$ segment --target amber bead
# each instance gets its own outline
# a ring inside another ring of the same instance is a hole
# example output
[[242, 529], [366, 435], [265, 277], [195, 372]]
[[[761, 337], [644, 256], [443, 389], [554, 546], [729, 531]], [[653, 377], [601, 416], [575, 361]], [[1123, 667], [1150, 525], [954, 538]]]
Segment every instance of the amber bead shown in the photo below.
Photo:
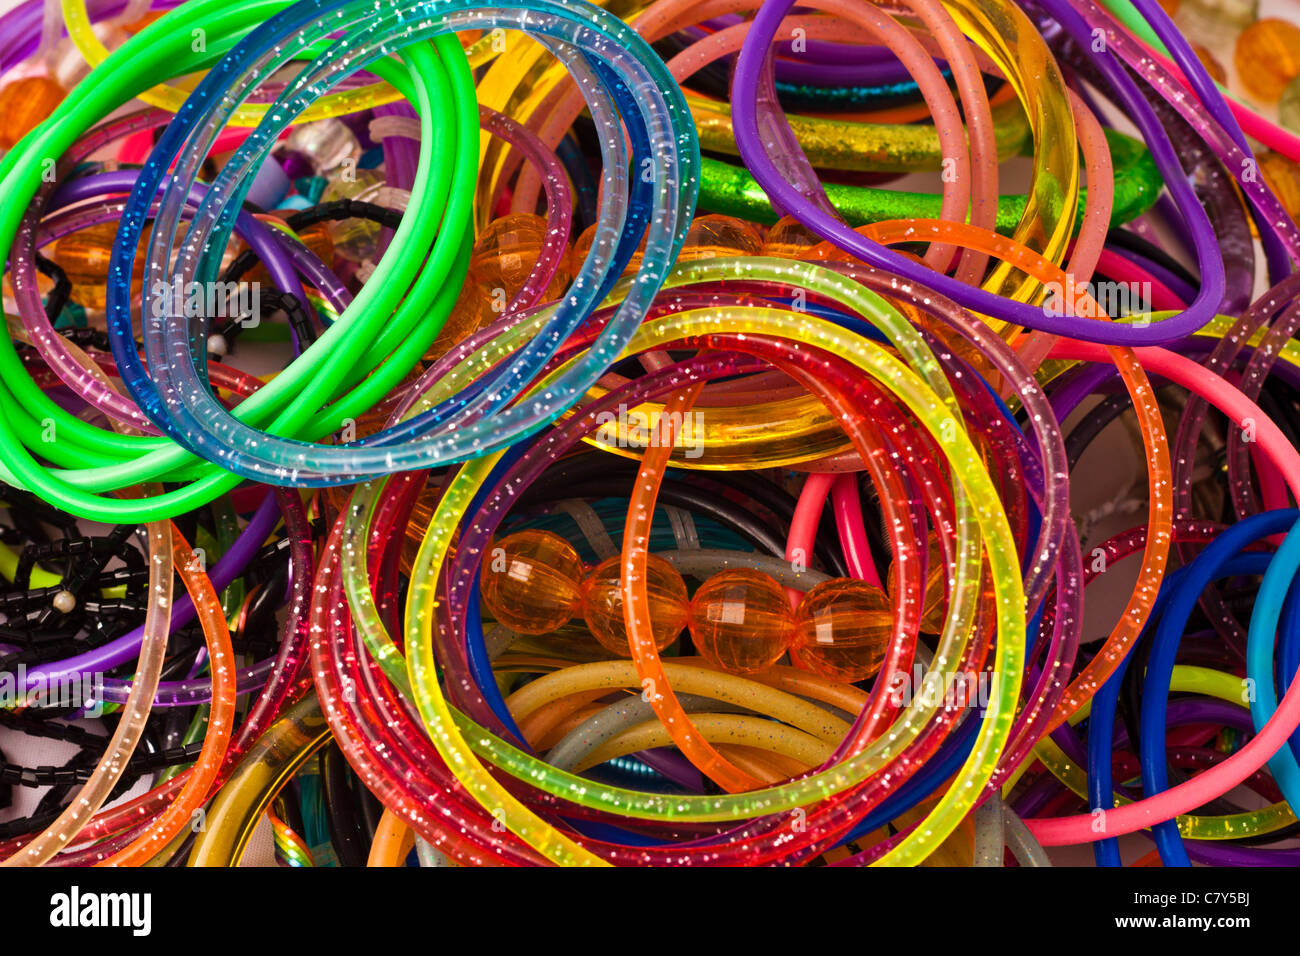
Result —
[[1198, 44], [1192, 44], [1193, 51], [1212, 78], [1221, 85], [1227, 85], [1227, 74], [1225, 69], [1207, 48]]
[[484, 604], [497, 622], [519, 633], [537, 635], [553, 631], [569, 621], [579, 607], [583, 565], [575, 550], [566, 540], [550, 532], [530, 530], [510, 535], [493, 543], [484, 554], [481, 576], [481, 591]]
[[854, 682], [867, 678], [879, 671], [892, 631], [892, 614], [890, 601], [883, 590], [864, 581], [849, 579], [832, 579], [816, 586], [805, 595], [795, 614], [794, 640], [799, 661], [819, 673], [834, 680]]
[[[921, 630], [927, 633], [939, 633], [942, 629], [947, 610], [946, 593], [946, 584], [948, 572], [937, 537], [932, 532], [929, 537], [924, 600], [922, 612]], [[886, 584], [889, 595], [894, 595], [896, 586], [896, 564], [891, 564], [888, 572]]]
[[297, 233], [299, 240], [309, 249], [327, 266], [332, 266], [334, 258], [334, 245], [333, 238], [327, 223], [323, 222], [305, 227]]
[[1266, 184], [1276, 196], [1283, 207], [1293, 220], [1300, 221], [1300, 165], [1280, 154], [1272, 152], [1264, 152], [1257, 156], [1259, 171]]
[[[86, 308], [99, 310], [106, 307], [106, 286], [111, 256], [117, 233], [117, 222], [109, 222], [90, 226], [64, 236], [53, 243], [48, 255], [66, 274], [71, 284], [71, 299]], [[144, 248], [139, 247], [134, 261], [132, 291], [133, 299], [138, 300], [142, 292], [145, 261]]]
[[738, 256], [755, 256], [760, 254], [764, 242], [754, 225], [733, 217], [722, 215], [705, 215], [696, 218], [691, 225], [678, 258], [679, 262]]
[[486, 293], [472, 273], [467, 279], [441, 331], [424, 357], [428, 361], [435, 361], [457, 344], [484, 325], [491, 323], [496, 316]]
[[[495, 311], [501, 312], [521, 289], [537, 262], [547, 236], [548, 224], [545, 218], [537, 215], [520, 213], [507, 215], [491, 222], [475, 241], [470, 262], [471, 270], [486, 291]], [[541, 299], [549, 301], [559, 298], [567, 288], [570, 278], [567, 249], [556, 274]]]
[[31, 76], [7, 84], [0, 91], [0, 148], [10, 149], [33, 129], [49, 117], [66, 95], [65, 90], [54, 80], [45, 76]]
[[[582, 232], [574, 244], [571, 256], [574, 270], [580, 269], [594, 242], [597, 229], [597, 225], [592, 225]], [[631, 257], [622, 275], [628, 277], [636, 274], [640, 267], [648, 237], [643, 236], [637, 248]]]
[[690, 630], [695, 646], [704, 658], [728, 671], [742, 675], [760, 672], [774, 665], [789, 647], [793, 634], [793, 615], [783, 589], [770, 576], [754, 570], [738, 569], [721, 572], [711, 577], [701, 585], [691, 601]]
[[[592, 634], [603, 647], [621, 657], [632, 657], [626, 628], [621, 583], [621, 556], [613, 556], [600, 563], [583, 582], [582, 614]], [[652, 632], [657, 650], [662, 651], [674, 642], [687, 623], [689, 600], [686, 586], [680, 574], [667, 561], [654, 555], [648, 555], [645, 587], [649, 601]]]
[[824, 241], [793, 216], [785, 216], [768, 229], [761, 251], [762, 256], [792, 259], [799, 259]]
[[1234, 59], [1239, 79], [1250, 95], [1264, 102], [1271, 103], [1277, 102], [1288, 84], [1300, 74], [1300, 27], [1279, 18], [1264, 18], [1250, 25], [1238, 37], [1234, 53]]

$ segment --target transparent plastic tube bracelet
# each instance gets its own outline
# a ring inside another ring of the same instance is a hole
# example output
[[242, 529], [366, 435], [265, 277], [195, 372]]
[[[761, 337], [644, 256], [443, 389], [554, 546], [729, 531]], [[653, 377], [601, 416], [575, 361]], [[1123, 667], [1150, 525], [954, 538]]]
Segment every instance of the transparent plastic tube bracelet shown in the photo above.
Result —
[[[132, 481], [155, 474], [162, 474], [186, 460], [186, 456], [178, 449], [140, 458], [129, 459], [127, 464], [105, 469], [88, 468], [64, 473], [43, 473], [20, 453], [13, 455], [13, 466], [20, 474], [4, 475], [19, 484], [41, 488], [46, 497], [57, 500], [78, 513], [106, 517], [110, 515], [143, 517], [157, 512], [158, 506], [170, 513], [200, 503], [229, 486], [230, 478], [226, 476], [206, 477], [197, 484], [166, 494], [152, 509], [140, 504], [119, 502], [81, 493], [81, 487], [111, 488], [120, 482]], [[638, 237], [636, 226], [644, 222], [654, 210], [635, 204], [630, 218], [623, 215], [621, 180], [614, 172], [610, 172], [603, 220], [609, 224], [598, 250], [575, 285], [595, 293], [603, 284], [611, 258], [629, 254]], [[675, 204], [684, 200], [689, 207], [693, 178], [683, 177], [680, 189], [669, 187], [658, 189], [659, 198], [667, 204], [656, 216], [657, 226], [667, 245], [663, 247], [666, 253], [679, 242], [686, 223], [676, 221]], [[672, 123], [661, 118], [658, 127], [665, 138], [654, 154], [662, 165], [668, 162], [683, 148], [682, 159], [689, 165], [693, 160], [693, 142], [688, 129], [672, 130]], [[300, 386], [304, 380], [314, 385], [322, 379], [314, 365], [301, 362], [271, 384], [272, 392], [282, 389], [280, 396], [268, 395], [270, 405], [292, 395], [295, 385]], [[390, 365], [398, 372], [385, 372], [368, 380], [362, 393], [354, 398], [352, 407], [337, 408], [339, 423], [351, 413], [363, 411], [389, 383], [386, 377], [400, 373], [400, 363], [395, 362]], [[0, 171], [12, 171], [19, 155], [28, 163], [41, 148], [33, 141], [46, 142], [44, 128], [29, 138], [30, 151], [15, 150], [0, 167]], [[89, 96], [79, 87], [56, 113], [56, 120], [64, 113], [95, 108], [85, 102]], [[105, 82], [94, 87], [94, 103], [103, 102], [114, 85], [113, 81], [118, 74], [127, 75], [125, 70], [107, 70]], [[139, 61], [147, 61], [149, 51], [134, 48], [129, 51], [134, 57], [116, 54], [112, 66], [117, 68], [125, 61], [139, 67]], [[610, 119], [611, 113], [595, 91], [592, 102], [593, 114]], [[425, 343], [411, 338], [404, 347], [406, 355], [412, 362]], [[607, 166], [615, 171], [626, 166], [617, 149], [608, 156]], [[623, 333], [636, 322], [635, 307], [630, 307], [623, 320]], [[329, 424], [323, 425], [313, 411], [310, 427], [321, 433], [329, 431]], [[410, 309], [403, 320], [408, 326], [421, 318], [422, 310]], [[20, 415], [16, 420], [28, 436], [38, 433]], [[569, 328], [582, 318], [583, 309], [570, 310]], [[546, 346], [542, 346], [529, 357], [534, 366], [538, 358], [544, 358]], [[134, 354], [118, 356], [124, 367], [129, 368], [134, 362]], [[55, 408], [48, 413], [59, 423], [64, 423], [62, 410]], [[321, 348], [313, 358], [328, 357], [328, 348]], [[528, 367], [522, 367], [516, 373], [526, 381]], [[375, 457], [387, 461], [387, 453], [376, 452]], [[255, 406], [239, 414], [249, 415], [257, 410]], [[437, 329], [425, 328], [423, 335], [433, 334]], [[677, 181], [671, 176], [659, 176], [660, 180]], [[381, 360], [385, 355], [372, 354], [373, 361]], [[295, 414], [303, 418], [301, 402]], [[562, 337], [562, 331], [557, 328], [554, 338]], [[506, 393], [496, 393], [497, 400], [504, 398]], [[76, 425], [69, 420], [68, 427], [75, 429]], [[25, 403], [19, 402], [14, 408], [22, 408]], [[378, 295], [381, 284], [374, 283]], [[444, 415], [449, 415], [452, 409], [444, 409]], [[386, 294], [391, 298], [393, 292], [391, 288]], [[450, 307], [449, 299], [443, 305]], [[374, 67], [381, 70], [380, 62]]]
[[[242, 425], [206, 395], [193, 392], [184, 379], [195, 372], [194, 344], [183, 318], [165, 317], [161, 330], [146, 328], [145, 337], [151, 372], [159, 382], [167, 415], [184, 422], [186, 439], [205, 445], [205, 454], [221, 456], [224, 465], [269, 481], [307, 480], [334, 475], [351, 478], [463, 456], [506, 443], [516, 427], [531, 431], [555, 416], [553, 410], [536, 406], [507, 408], [491, 418], [477, 418], [501, 408], [526, 378], [519, 375], [509, 391], [487, 390], [484, 405], [465, 407], [463, 415], [476, 414], [469, 425], [458, 424], [453, 436], [438, 434], [394, 448], [334, 447], [280, 441]], [[571, 386], [557, 387], [552, 396], [562, 403], [576, 398], [607, 365], [609, 351], [623, 340], [644, 310], [680, 241], [679, 200], [693, 188], [684, 174], [693, 167], [692, 139], [674, 126], [674, 108], [657, 93], [655, 69], [621, 50], [608, 54], [611, 68], [623, 71], [648, 101], [641, 114], [655, 172], [650, 187], [654, 194], [641, 287], [625, 300]], [[221, 196], [240, 192], [236, 184], [245, 159], [279, 131], [265, 124], [257, 128], [218, 177], [190, 227], [179, 259], [182, 270], [199, 264], [211, 230], [226, 228]], [[316, 346], [325, 352], [325, 379], [347, 351], [327, 353], [337, 328], [337, 338], [358, 321], [353, 333], [359, 335], [388, 311], [381, 304], [394, 298], [401, 283], [371, 281], [350, 308], [359, 311], [372, 306], [366, 317], [349, 322], [347, 315], [327, 331]], [[578, 28], [559, 18], [523, 13], [493, 17], [488, 23], [467, 14], [440, 22], [465, 28], [504, 23], [564, 36]], [[288, 413], [301, 422], [319, 401], [319, 380], [305, 381], [293, 365], [267, 388], [298, 386], [304, 390], [292, 399]], [[160, 427], [170, 425], [151, 394], [153, 385], [131, 366], [130, 356], [118, 355], [133, 394]], [[599, 284], [579, 279], [556, 314], [565, 327], [575, 327], [570, 315], [588, 311]], [[137, 185], [136, 200], [151, 192], [164, 162], [172, 159], [177, 136], [163, 138]], [[169, 192], [164, 194], [152, 244], [154, 253], [169, 246], [174, 222]], [[559, 336], [552, 334], [531, 345], [515, 360], [522, 369], [532, 369], [549, 354]], [[120, 265], [133, 241], [140, 213], [128, 214], [115, 249]], [[413, 37], [403, 24], [382, 21], [371, 28], [409, 40]], [[292, 85], [284, 94], [290, 115], [304, 98]], [[125, 316], [120, 295], [110, 306], [117, 329]], [[588, 16], [615, 32], [629, 32], [587, 11]], [[151, 274], [171, 282], [171, 274], [153, 272], [158, 266], [158, 257], [151, 257]], [[433, 282], [437, 276], [426, 268], [417, 283]], [[430, 26], [419, 35], [431, 35], [446, 26]], [[200, 86], [195, 98], [208, 98], [212, 92]], [[337, 28], [337, 20], [327, 19], [320, 28]], [[384, 38], [365, 48], [381, 51]], [[220, 118], [209, 119], [207, 128], [215, 128]], [[180, 157], [182, 170], [193, 160]]]
[[[590, 861], [585, 855], [571, 856], [574, 848], [570, 845], [561, 850], [569, 841], [560, 838], [558, 847], [555, 835], [545, 838], [535, 829], [538, 822], [529, 815], [515, 820], [512, 816], [522, 809], [512, 798], [505, 796], [489, 778], [480, 777], [482, 767], [465, 749], [466, 743], [456, 730], [436, 683], [430, 683], [435, 672], [429, 642], [430, 619], [428, 601], [432, 599], [432, 587], [413, 592], [407, 611], [408, 629], [408, 665], [412, 685], [423, 716], [437, 745], [453, 768], [459, 768], [464, 783], [485, 796], [482, 787], [489, 788], [493, 806], [502, 806], [510, 825], [543, 853], [552, 854], [557, 861], [568, 859]], [[460, 522], [456, 510], [467, 505], [472, 492], [449, 489], [444, 497], [420, 552], [415, 571], [416, 580], [432, 582], [438, 578], [436, 572], [446, 538]], [[877, 747], [839, 767], [791, 785], [735, 799], [745, 802], [760, 798], [769, 813], [800, 803], [797, 793], [818, 789], [823, 777], [838, 778], [848, 784], [860, 771], [845, 779], [845, 770], [856, 765], [874, 763], [872, 751]], [[1001, 697], [1007, 709], [1003, 720], [989, 720], [984, 733], [986, 742], [1009, 730], [1014, 711], [1014, 700], [1018, 695], [1020, 665], [1014, 639], [999, 643], [999, 671], [1007, 676], [1005, 683], [999, 684]], [[1001, 587], [1009, 588], [1017, 594], [1013, 597], [1001, 591], [998, 605], [1002, 632], [1010, 635], [1023, 634], [1023, 600], [1018, 573], [1008, 568], [1000, 568], [995, 576]], [[666, 341], [722, 329], [706, 321], [697, 328], [681, 317], [675, 317], [673, 324], [664, 326], [662, 334], [670, 336]], [[863, 346], [846, 339], [840, 341], [843, 333], [826, 329], [822, 334], [830, 336], [825, 345], [833, 352], [855, 358]], [[988, 535], [997, 524], [992, 515], [981, 513], [994, 498], [989, 492], [972, 495], [983, 534]], [[904, 862], [914, 852], [924, 853], [928, 838], [919, 835], [896, 859]], [[899, 366], [882, 376], [894, 386], [911, 381], [911, 373]], [[754, 310], [748, 317], [749, 324], [736, 330], [754, 332], [763, 328], [763, 320], [769, 313]], [[959, 456], [953, 460], [954, 468], [963, 474], [963, 480], [980, 481], [973, 472], [965, 471], [967, 463], [973, 463], [972, 459]], [[492, 459], [484, 459], [467, 467], [461, 474], [467, 477], [475, 472], [485, 476]], [[990, 754], [982, 747], [977, 749], [968, 772], [981, 773], [978, 767], [988, 760]], [[950, 437], [935, 421], [928, 423], [951, 455], [956, 450], [943, 440]], [[912, 405], [914, 397], [904, 390], [904, 396], [915, 412], [926, 418], [933, 412], [922, 411], [924, 404]], [[798, 323], [802, 333], [806, 336], [816, 321], [804, 316]], [[951, 819], [947, 806], [939, 811], [934, 823]], [[633, 806], [646, 800], [649, 795], [627, 794], [634, 799]], [[965, 440], [959, 427], [956, 440], [959, 447]], [[576, 795], [565, 787], [561, 792], [571, 799]], [[528, 776], [536, 781], [536, 769], [528, 772]], [[704, 798], [707, 804], [717, 803], [717, 798]], [[503, 769], [510, 769], [509, 762], [503, 764], [494, 759]], [[641, 347], [654, 347], [654, 343], [644, 342]], [[868, 349], [874, 360], [876, 350]], [[864, 368], [871, 367], [863, 357]]]

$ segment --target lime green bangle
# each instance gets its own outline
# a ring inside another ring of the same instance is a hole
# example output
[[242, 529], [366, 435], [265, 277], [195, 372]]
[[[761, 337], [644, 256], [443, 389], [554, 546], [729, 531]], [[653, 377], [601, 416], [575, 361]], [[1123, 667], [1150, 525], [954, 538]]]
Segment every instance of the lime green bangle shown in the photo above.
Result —
[[[62, 409], [34, 384], [7, 336], [0, 344], [0, 481], [35, 491], [63, 509], [91, 519], [112, 522], [155, 520], [199, 507], [236, 486], [242, 479], [195, 457], [168, 439], [120, 435], [97, 428]], [[440, 287], [401, 299], [399, 283], [375, 284], [372, 324], [390, 316], [377, 334], [350, 336], [345, 347], [321, 341], [313, 359], [297, 363], [237, 408], [237, 417], [277, 433], [314, 440], [337, 430], [347, 418], [356, 418], [389, 391], [426, 350], [452, 308], [456, 297]], [[47, 158], [59, 157], [94, 123], [158, 81], [208, 64], [214, 53], [191, 53], [189, 28], [174, 36], [149, 28], [113, 53], [86, 81], [72, 91], [52, 115], [0, 161], [0, 180], [13, 200], [0, 211], [0, 243], [6, 251], [27, 203], [41, 181]], [[435, 160], [436, 122], [452, 123], [454, 114], [478, 111], [452, 109], [453, 95], [472, 103], [473, 85], [449, 86], [427, 46], [411, 49], [403, 61], [381, 60], [373, 68], [418, 105], [422, 102], [422, 159], [402, 237], [412, 255], [385, 258], [410, 270], [425, 257], [416, 250], [431, 248], [449, 186], [448, 164]], [[213, 51], [288, 5], [284, 0], [252, 3], [233, 11], [216, 0], [199, 0], [185, 5], [183, 26], [206, 30]], [[438, 243], [443, 276], [467, 269], [471, 237], [467, 229], [458, 242]], [[181, 488], [148, 498], [126, 499], [103, 494], [153, 480], [187, 482]], [[339, 361], [340, 354], [350, 358], [338, 375], [320, 375], [319, 360]], [[459, 188], [472, 190], [473, 150], [457, 157], [470, 163], [468, 176], [457, 180]], [[335, 339], [347, 331], [336, 322]]]
[[[937, 132], [932, 124], [883, 124], [789, 115], [789, 122], [809, 160], [815, 167], [851, 171], [903, 173], [941, 169], [943, 157]], [[701, 148], [716, 153], [739, 155], [728, 104], [686, 95], [699, 131]], [[1019, 101], [1010, 100], [993, 108], [994, 129], [1000, 162], [1032, 151], [1029, 122]]]
[[[1146, 212], [1155, 202], [1164, 186], [1158, 170], [1145, 146], [1133, 138], [1111, 130], [1105, 130], [1114, 167], [1114, 202], [1110, 223], [1113, 228], [1131, 221]], [[941, 196], [931, 194], [829, 183], [822, 185], [832, 205], [851, 227], [897, 219], [913, 218], [940, 219]], [[701, 209], [771, 225], [779, 219], [762, 188], [747, 170], [706, 156], [702, 162], [700, 203]], [[999, 197], [995, 230], [1010, 237], [1023, 219], [1028, 197], [1024, 194]], [[1072, 233], [1077, 236], [1086, 208], [1086, 187], [1082, 187]]]

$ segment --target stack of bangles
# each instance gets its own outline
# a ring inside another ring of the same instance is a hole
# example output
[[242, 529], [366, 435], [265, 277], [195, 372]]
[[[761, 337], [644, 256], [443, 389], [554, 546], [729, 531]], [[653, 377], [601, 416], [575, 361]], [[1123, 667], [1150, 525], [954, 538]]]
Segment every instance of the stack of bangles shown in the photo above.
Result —
[[0, 15], [0, 241], [7, 336], [0, 340], [0, 858], [5, 866], [935, 865], [1300, 866], [1300, 193], [1300, 17], [1207, 0], [536, 0], [496, 7], [451, 0], [13, 0]]

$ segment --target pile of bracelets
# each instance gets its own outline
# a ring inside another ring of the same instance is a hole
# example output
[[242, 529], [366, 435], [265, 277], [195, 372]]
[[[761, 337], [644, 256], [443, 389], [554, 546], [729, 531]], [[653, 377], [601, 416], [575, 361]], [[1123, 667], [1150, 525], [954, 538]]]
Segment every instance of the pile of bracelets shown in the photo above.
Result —
[[542, 0], [495, 6], [453, 0], [11, 0], [0, 12], [0, 242], [6, 336], [0, 336], [0, 861], [6, 866], [294, 866], [1296, 866], [1300, 853], [1300, 8], [1288, 0]]

